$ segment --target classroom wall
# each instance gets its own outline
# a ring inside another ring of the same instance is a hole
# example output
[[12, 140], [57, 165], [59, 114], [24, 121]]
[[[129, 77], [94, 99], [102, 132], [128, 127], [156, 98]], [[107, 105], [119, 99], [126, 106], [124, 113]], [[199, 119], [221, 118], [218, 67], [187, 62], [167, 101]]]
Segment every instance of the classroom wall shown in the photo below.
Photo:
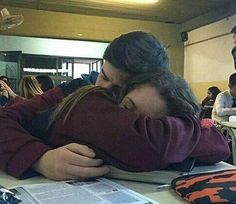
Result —
[[53, 39], [44, 38], [28, 37], [10, 36], [4, 35], [0, 35], [0, 51], [22, 51], [22, 53], [27, 54], [45, 55], [58, 56], [74, 57], [95, 58], [102, 58], [105, 50], [108, 44], [109, 43], [101, 42], [81, 41], [75, 40]]
[[[0, 31], [0, 34], [8, 35], [29, 36], [44, 37], [66, 39], [77, 39], [97, 41], [110, 41], [121, 34], [127, 32], [134, 30], [143, 30], [151, 32], [167, 45], [171, 45], [168, 51], [171, 60], [170, 63], [171, 70], [180, 74], [183, 75], [183, 44], [179, 37], [180, 25], [150, 21], [135, 20], [119, 18], [114, 18], [94, 16], [74, 14], [58, 12], [52, 12], [40, 10], [25, 9], [21, 8], [8, 7], [8, 10], [13, 14], [23, 14], [25, 19], [24, 23], [18, 27], [5, 31]], [[81, 36], [77, 35], [79, 34], [84, 34]]]
[[184, 77], [190, 84], [199, 101], [201, 101], [206, 95], [207, 89], [211, 86], [218, 86], [222, 90], [227, 89], [227, 83], [229, 75], [235, 71], [232, 58], [231, 51], [234, 46], [232, 36], [230, 32], [236, 21], [236, 15], [234, 15], [203, 27], [194, 30], [188, 33], [189, 39], [184, 46]]

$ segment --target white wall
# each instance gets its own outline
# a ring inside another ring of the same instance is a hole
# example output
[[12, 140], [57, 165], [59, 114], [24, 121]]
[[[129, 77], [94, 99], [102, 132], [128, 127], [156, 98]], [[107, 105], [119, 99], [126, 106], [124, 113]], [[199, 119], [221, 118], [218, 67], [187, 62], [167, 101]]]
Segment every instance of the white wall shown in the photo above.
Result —
[[192, 86], [194, 91], [198, 98], [203, 98], [208, 86], [217, 85], [221, 87], [219, 88], [225, 89], [227, 84], [228, 77], [235, 71], [231, 51], [234, 46], [232, 36], [230, 32], [232, 28], [236, 25], [236, 14], [230, 17], [200, 28], [194, 30], [188, 33], [190, 39], [185, 43], [184, 52], [184, 77]]
[[8, 36], [0, 35], [0, 51], [21, 51], [26, 54], [52, 55], [59, 56], [77, 57], [94, 58], [102, 58], [104, 50], [105, 50], [108, 44], [109, 43], [84, 41], [72, 40], [51, 39], [43, 38], [24, 37], [12, 36]]

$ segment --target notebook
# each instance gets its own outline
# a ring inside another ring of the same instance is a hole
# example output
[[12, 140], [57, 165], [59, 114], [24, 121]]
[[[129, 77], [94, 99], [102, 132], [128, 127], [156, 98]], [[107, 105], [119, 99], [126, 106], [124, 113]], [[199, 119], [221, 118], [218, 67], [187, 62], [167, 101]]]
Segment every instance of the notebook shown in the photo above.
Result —
[[190, 161], [189, 161], [182, 166], [182, 170], [177, 164], [176, 169], [172, 167], [164, 170], [153, 171], [149, 172], [130, 172], [121, 170], [114, 167], [111, 167], [111, 171], [110, 172], [107, 176], [109, 178], [124, 180], [150, 183], [161, 184], [171, 184], [171, 181], [176, 178], [180, 176], [191, 174], [195, 174], [207, 172], [213, 172], [222, 170], [235, 169], [236, 167], [232, 165], [225, 162], [220, 162], [216, 164], [212, 165], [203, 165], [197, 166], [196, 162], [194, 160]]

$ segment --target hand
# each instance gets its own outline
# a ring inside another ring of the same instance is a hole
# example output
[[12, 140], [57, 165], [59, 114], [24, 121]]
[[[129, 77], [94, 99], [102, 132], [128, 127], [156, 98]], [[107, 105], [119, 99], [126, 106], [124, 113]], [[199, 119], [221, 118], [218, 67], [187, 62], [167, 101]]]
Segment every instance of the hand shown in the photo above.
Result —
[[2, 89], [0, 91], [0, 95], [3, 96], [5, 96], [8, 100], [9, 97], [8, 92], [6, 90]]
[[47, 152], [39, 159], [33, 167], [34, 170], [40, 173], [46, 177], [50, 179], [56, 180], [79, 179], [81, 180], [87, 178], [92, 177], [101, 176], [109, 172], [109, 168], [105, 166], [102, 166], [102, 159], [94, 159], [95, 153], [90, 149], [87, 146], [74, 143], [72, 143], [61, 147]]
[[0, 80], [0, 84], [2, 92], [3, 91], [7, 91], [9, 96], [9, 97], [14, 98], [18, 95], [16, 94], [15, 94], [9, 86], [2, 80]]

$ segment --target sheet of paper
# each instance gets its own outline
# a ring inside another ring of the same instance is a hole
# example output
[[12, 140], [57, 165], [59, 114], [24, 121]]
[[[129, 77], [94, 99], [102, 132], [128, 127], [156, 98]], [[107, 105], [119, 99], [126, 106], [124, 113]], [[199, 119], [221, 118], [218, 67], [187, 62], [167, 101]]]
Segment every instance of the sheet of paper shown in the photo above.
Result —
[[14, 189], [18, 196], [23, 202], [25, 204], [30, 204], [34, 203], [43, 204], [78, 204], [76, 203], [83, 204], [158, 204], [158, 203], [131, 190], [107, 179], [101, 178], [99, 179], [82, 182], [77, 181], [57, 182], [42, 184], [25, 185], [16, 187]]

